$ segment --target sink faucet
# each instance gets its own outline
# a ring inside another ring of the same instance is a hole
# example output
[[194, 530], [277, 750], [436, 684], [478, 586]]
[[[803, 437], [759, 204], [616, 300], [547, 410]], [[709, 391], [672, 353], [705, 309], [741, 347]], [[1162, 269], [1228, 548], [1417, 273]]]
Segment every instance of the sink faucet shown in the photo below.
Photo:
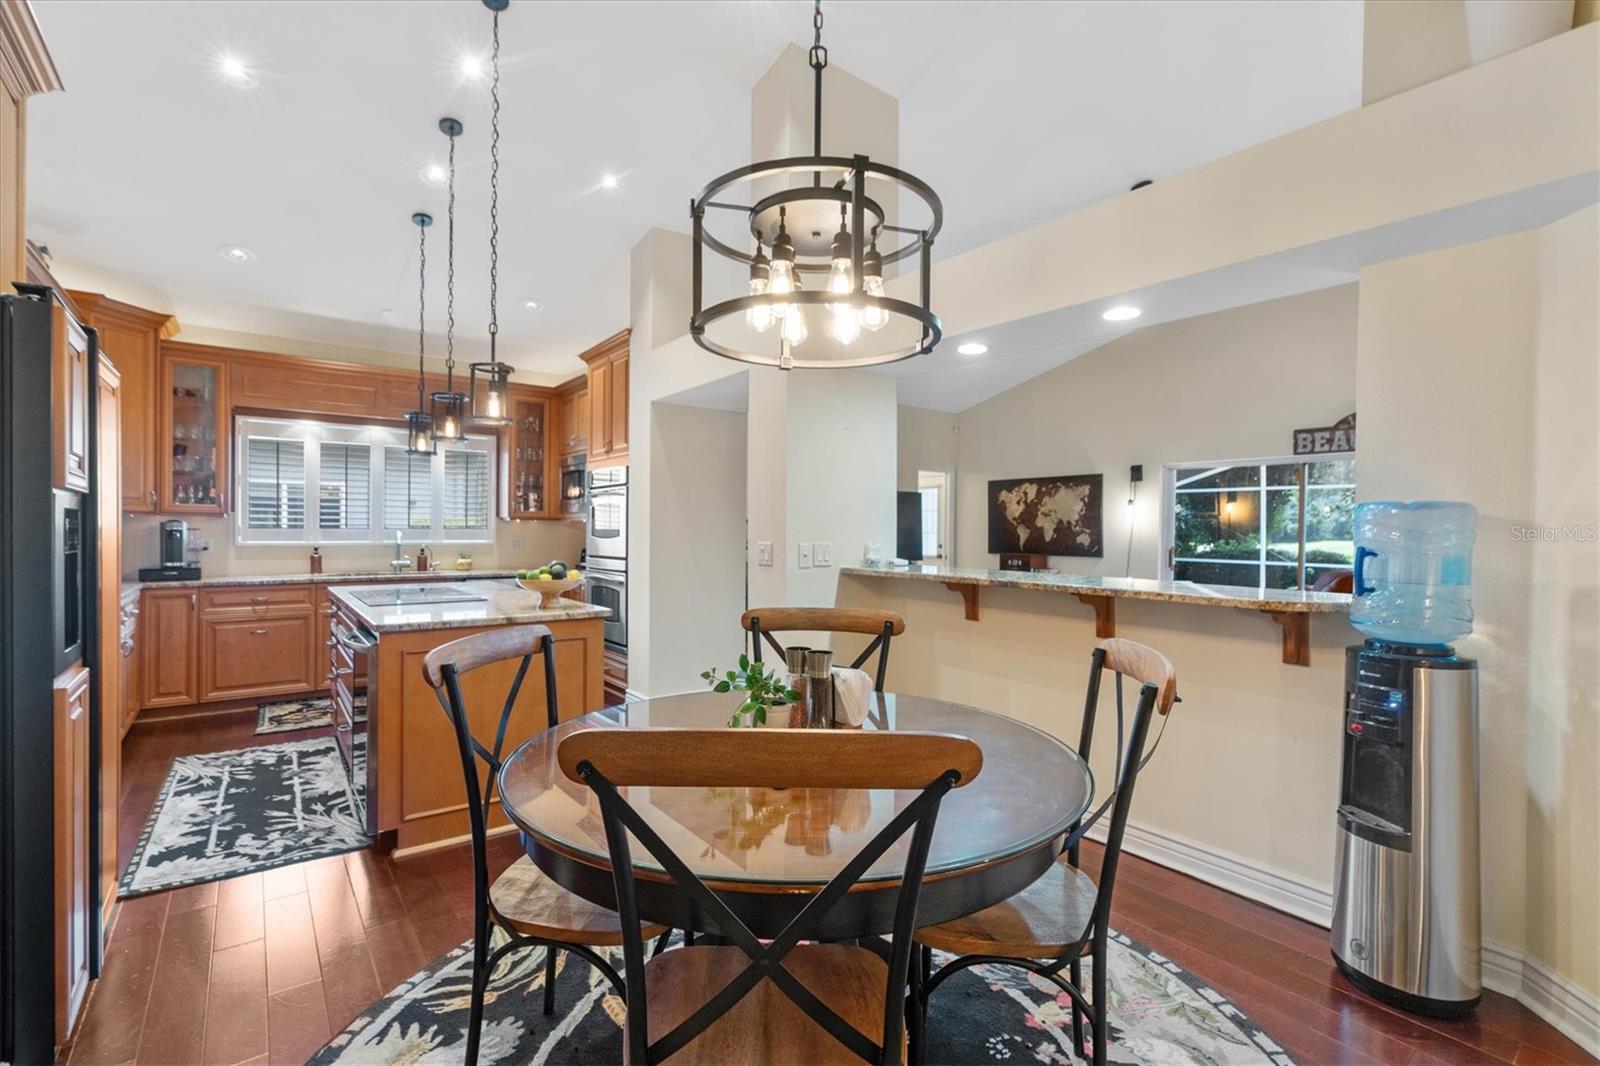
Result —
[[402, 532], [397, 530], [395, 540], [395, 557], [389, 562], [392, 572], [396, 573], [408, 569], [412, 565], [410, 560], [405, 557], [402, 550]]

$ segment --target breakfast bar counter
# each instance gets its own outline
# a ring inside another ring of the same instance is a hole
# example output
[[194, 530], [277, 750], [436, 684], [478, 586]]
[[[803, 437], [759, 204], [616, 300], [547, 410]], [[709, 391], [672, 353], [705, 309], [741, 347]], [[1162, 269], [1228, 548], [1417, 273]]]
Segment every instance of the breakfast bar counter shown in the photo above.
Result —
[[1350, 594], [1202, 584], [1192, 582], [1039, 572], [963, 569], [940, 565], [915, 564], [908, 566], [842, 566], [840, 573], [849, 576], [939, 583], [962, 597], [967, 621], [980, 620], [980, 589], [987, 587], [1070, 593], [1094, 611], [1098, 638], [1116, 636], [1116, 600], [1127, 599], [1247, 609], [1262, 612], [1282, 629], [1282, 662], [1303, 666], [1310, 665], [1309, 614], [1348, 612]]

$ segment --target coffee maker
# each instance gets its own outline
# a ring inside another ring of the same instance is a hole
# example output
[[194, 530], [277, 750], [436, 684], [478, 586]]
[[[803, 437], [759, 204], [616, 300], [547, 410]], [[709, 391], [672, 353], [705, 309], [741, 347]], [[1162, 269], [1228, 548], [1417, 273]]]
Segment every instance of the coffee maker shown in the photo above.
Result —
[[162, 522], [159, 531], [160, 566], [153, 568], [142, 568], [139, 572], [140, 581], [180, 581], [197, 580], [201, 577], [200, 567], [188, 564], [190, 530], [187, 522], [181, 519], [171, 519]]

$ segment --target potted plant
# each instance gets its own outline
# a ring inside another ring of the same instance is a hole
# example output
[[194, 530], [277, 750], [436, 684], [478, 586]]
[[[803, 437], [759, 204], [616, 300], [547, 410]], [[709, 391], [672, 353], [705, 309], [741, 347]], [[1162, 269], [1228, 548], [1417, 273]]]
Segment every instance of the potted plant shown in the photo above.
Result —
[[729, 728], [759, 727], [766, 725], [768, 709], [773, 706], [781, 706], [800, 699], [800, 693], [788, 688], [777, 668], [773, 667], [770, 671], [760, 662], [753, 662], [746, 654], [740, 654], [737, 669], [722, 671], [716, 666], [700, 674], [713, 691], [720, 693], [736, 691], [744, 694], [744, 699], [730, 717]]

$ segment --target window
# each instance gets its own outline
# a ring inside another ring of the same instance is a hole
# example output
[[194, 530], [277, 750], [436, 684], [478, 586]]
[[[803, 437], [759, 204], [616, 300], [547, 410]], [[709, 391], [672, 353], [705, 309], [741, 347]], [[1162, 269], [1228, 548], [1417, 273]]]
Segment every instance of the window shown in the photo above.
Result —
[[949, 495], [949, 477], [944, 471], [919, 471], [918, 475], [921, 512], [922, 542], [922, 555], [924, 559], [944, 559], [948, 556], [947, 519], [950, 512]]
[[244, 457], [239, 497], [247, 502], [236, 522], [237, 543], [391, 543], [396, 531], [408, 542], [492, 542], [493, 439], [475, 439], [443, 448], [437, 457], [407, 456], [402, 429], [263, 418], [238, 419], [238, 453]]
[[1167, 560], [1170, 575], [1176, 580], [1282, 589], [1307, 588], [1329, 570], [1348, 569], [1353, 562], [1354, 455], [1311, 461], [1289, 459], [1168, 467], [1171, 489], [1167, 502]]

